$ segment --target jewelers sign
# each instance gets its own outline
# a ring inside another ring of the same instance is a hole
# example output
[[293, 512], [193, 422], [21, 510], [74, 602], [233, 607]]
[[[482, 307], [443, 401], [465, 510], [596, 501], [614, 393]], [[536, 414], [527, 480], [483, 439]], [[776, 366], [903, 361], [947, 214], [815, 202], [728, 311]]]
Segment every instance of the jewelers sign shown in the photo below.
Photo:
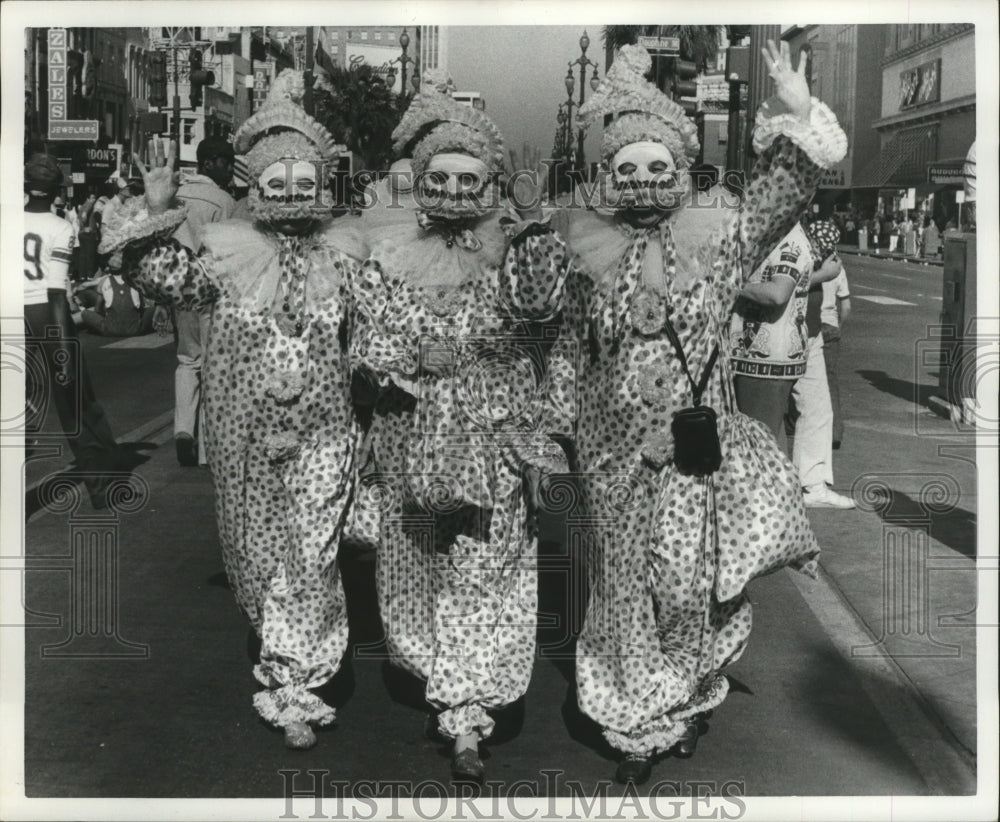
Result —
[[98, 120], [70, 120], [67, 69], [67, 41], [65, 29], [48, 29], [48, 139], [67, 141], [97, 141], [99, 137]]

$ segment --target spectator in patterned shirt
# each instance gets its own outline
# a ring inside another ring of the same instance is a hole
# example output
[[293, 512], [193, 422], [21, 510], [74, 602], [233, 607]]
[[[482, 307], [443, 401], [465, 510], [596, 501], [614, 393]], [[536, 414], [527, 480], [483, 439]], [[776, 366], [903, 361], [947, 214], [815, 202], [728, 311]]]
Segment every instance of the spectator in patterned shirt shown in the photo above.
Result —
[[777, 246], [745, 285], [734, 310], [731, 337], [734, 347], [731, 355], [737, 404], [741, 412], [765, 424], [778, 442], [784, 446], [784, 417], [793, 385], [806, 371], [807, 337], [805, 319], [807, 297], [811, 282], [821, 282], [814, 275], [811, 245], [802, 227], [797, 224]]

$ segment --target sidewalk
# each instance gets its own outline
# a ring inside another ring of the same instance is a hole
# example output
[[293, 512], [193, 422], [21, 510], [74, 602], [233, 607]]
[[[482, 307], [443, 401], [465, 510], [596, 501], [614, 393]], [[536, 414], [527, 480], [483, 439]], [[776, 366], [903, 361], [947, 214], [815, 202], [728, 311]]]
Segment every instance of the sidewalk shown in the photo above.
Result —
[[[116, 631], [104, 641], [120, 658], [61, 658], [52, 652], [70, 631], [71, 621], [26, 630], [25, 766], [28, 796], [157, 797], [274, 797], [277, 817], [288, 773], [294, 772], [298, 791], [310, 787], [310, 769], [353, 784], [366, 780], [436, 781], [449, 790], [447, 749], [422, 737], [423, 716], [411, 682], [387, 664], [376, 609], [371, 558], [345, 552], [341, 561], [353, 644], [342, 672], [322, 693], [338, 710], [337, 725], [319, 731], [319, 744], [311, 751], [291, 752], [283, 747], [280, 733], [266, 726], [253, 711], [250, 698], [259, 688], [251, 676], [247, 625], [227, 588], [215, 533], [210, 476], [206, 470], [178, 468], [170, 448], [160, 447], [140, 470], [150, 493], [144, 509], [120, 520]], [[925, 728], [883, 713], [885, 703], [912, 704], [910, 693], [896, 681], [882, 680], [883, 697], [873, 699], [873, 674], [854, 664], [832, 635], [829, 615], [802, 595], [801, 584], [815, 584], [785, 570], [751, 584], [755, 628], [746, 654], [730, 671], [731, 694], [715, 713], [694, 759], [662, 759], [642, 794], [668, 779], [677, 787], [659, 790], [687, 795], [699, 784], [723, 782], [750, 796], [911, 795], [965, 794], [975, 788], [971, 773], [916, 761], [904, 741], [906, 733], [919, 733], [924, 747], [939, 760], [950, 756]], [[568, 795], [567, 780], [577, 780], [588, 797], [614, 773], [615, 757], [576, 706], [571, 648], [566, 645], [567, 613], [561, 568], [579, 561], [567, 547], [549, 544], [540, 549], [552, 570], [540, 580], [539, 612], [550, 617], [539, 630], [539, 651], [527, 696], [499, 717], [497, 731], [486, 747], [488, 777], [508, 785], [537, 785], [540, 794]], [[28, 573], [26, 598], [35, 615], [66, 613], [68, 577], [57, 573]], [[67, 522], [59, 516], [42, 515], [29, 524], [30, 550], [38, 562], [66, 552]], [[609, 796], [624, 796], [624, 786], [610, 785]]]
[[906, 255], [900, 252], [877, 251], [872, 249], [860, 250], [857, 246], [843, 245], [837, 245], [838, 253], [859, 256], [868, 256], [878, 259], [899, 261], [922, 265], [930, 265], [942, 267], [944, 262], [940, 259]]
[[[815, 582], [785, 570], [751, 584], [755, 628], [748, 651], [731, 672], [733, 688], [692, 761], [668, 759], [658, 765], [653, 779], [742, 781], [749, 795], [956, 795], [976, 790], [975, 463], [964, 462], [954, 427], [899, 395], [893, 400], [846, 368], [841, 390], [851, 403], [844, 449], [836, 453], [837, 490], [854, 495], [862, 511], [809, 511], [822, 550], [822, 576]], [[179, 468], [170, 445], [172, 346], [140, 358], [156, 375], [134, 384], [137, 357], [113, 370], [120, 385], [141, 385], [144, 421], [161, 420], [156, 431], [139, 426], [128, 394], [110, 383], [99, 387], [117, 424], [156, 448], [136, 471], [149, 495], [112, 524], [117, 552], [114, 632], [105, 641], [121, 658], [61, 658], [53, 652], [75, 623], [70, 608], [72, 517], [38, 512], [27, 525], [26, 602], [29, 608], [26, 648], [25, 764], [29, 796], [282, 796], [282, 768], [329, 769], [338, 779], [445, 779], [448, 759], [421, 735], [422, 716], [401, 679], [384, 663], [370, 557], [343, 555], [354, 654], [327, 694], [342, 718], [312, 752], [290, 753], [253, 712], [247, 625], [227, 588], [215, 528], [210, 472]], [[579, 619], [561, 589], [579, 568], [572, 552], [559, 540], [543, 544], [539, 599], [539, 649], [529, 693], [491, 742], [490, 779], [538, 781], [541, 768], [560, 768], [588, 790], [613, 773], [613, 759], [576, 708], [567, 638]], [[843, 361], [865, 365], [872, 336], [862, 328], [844, 338]], [[928, 483], [951, 482], [950, 507], [927, 510]], [[99, 359], [122, 354], [98, 348], [90, 363], [100, 375]], [[893, 375], [903, 367], [880, 362]]]

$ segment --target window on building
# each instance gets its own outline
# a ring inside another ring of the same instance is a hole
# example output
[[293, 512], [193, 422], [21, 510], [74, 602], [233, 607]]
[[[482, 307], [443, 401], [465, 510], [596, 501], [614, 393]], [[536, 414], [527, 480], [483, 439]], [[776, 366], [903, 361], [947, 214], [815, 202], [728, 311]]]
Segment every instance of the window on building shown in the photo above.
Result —
[[901, 25], [899, 28], [899, 38], [898, 49], [904, 49], [917, 42], [917, 38], [919, 29], [919, 25]]
[[191, 145], [194, 141], [194, 132], [195, 120], [192, 118], [182, 118], [182, 130], [183, 128], [182, 141], [184, 145]]
[[832, 58], [833, 99], [832, 104], [839, 121], [846, 134], [853, 135], [853, 118], [856, 94], [857, 45], [857, 27], [853, 25], [840, 27], [837, 31]]
[[395, 41], [396, 39], [396, 33], [393, 31], [389, 31], [391, 32], [386, 32], [386, 40], [391, 41]]
[[380, 32], [375, 32], [374, 34], [374, 38], [377, 42], [382, 40], [382, 33]]
[[333, 40], [339, 40], [340, 38], [340, 34], [339, 30], [334, 30], [331, 32], [331, 36]]
[[897, 33], [898, 26], [894, 25], [887, 25], [885, 31], [885, 46], [884, 53], [887, 55], [891, 54], [897, 50], [897, 41], [898, 31]]
[[366, 41], [368, 40], [368, 33], [367, 31], [363, 31], [362, 33], [361, 31], [361, 40]]

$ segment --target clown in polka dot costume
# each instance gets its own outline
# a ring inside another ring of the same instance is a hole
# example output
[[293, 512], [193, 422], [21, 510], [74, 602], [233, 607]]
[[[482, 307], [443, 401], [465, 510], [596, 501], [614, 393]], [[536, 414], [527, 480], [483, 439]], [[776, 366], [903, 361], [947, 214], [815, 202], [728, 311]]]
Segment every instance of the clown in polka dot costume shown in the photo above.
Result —
[[213, 315], [203, 374], [206, 439], [214, 483], [218, 529], [229, 585], [261, 641], [260, 660], [252, 672], [263, 687], [252, 700], [261, 718], [284, 730], [288, 747], [305, 748], [315, 744], [314, 727], [332, 723], [336, 712], [311, 690], [329, 681], [339, 668], [348, 642], [348, 622], [336, 558], [354, 485], [354, 460], [358, 431], [350, 396], [351, 280], [367, 250], [353, 223], [331, 221], [316, 191], [325, 164], [335, 159], [334, 142], [327, 130], [301, 110], [302, 73], [285, 72], [275, 81], [266, 104], [245, 122], [235, 137], [237, 150], [246, 153], [254, 183], [249, 199], [253, 222], [234, 220], [208, 226], [199, 250], [182, 224], [171, 237], [168, 230], [183, 220], [183, 209], [175, 205], [176, 178], [162, 158], [144, 173], [147, 197], [122, 237], [135, 285], [156, 301], [189, 310], [212, 306]]
[[[361, 219], [372, 251], [354, 283], [358, 318], [354, 339], [355, 357], [379, 392], [371, 432], [375, 469], [358, 504], [370, 507], [381, 526], [377, 568], [379, 604], [392, 662], [424, 681], [434, 732], [454, 741], [453, 776], [482, 781], [484, 771], [478, 745], [494, 731], [492, 712], [517, 700], [527, 691], [535, 651], [537, 574], [532, 482], [542, 471], [565, 468], [562, 450], [547, 436], [554, 423], [546, 382], [547, 343], [537, 324], [547, 318], [529, 311], [513, 313], [500, 297], [500, 271], [511, 248], [526, 241], [528, 232], [505, 208], [490, 208], [491, 176], [503, 166], [502, 141], [493, 123], [480, 111], [462, 106], [450, 98], [448, 80], [424, 77], [420, 90], [393, 136], [400, 156], [411, 156], [416, 190], [405, 208], [372, 207]], [[556, 241], [539, 236], [534, 243], [556, 270], [566, 270]]]
[[574, 339], [581, 354], [565, 397], [577, 407], [577, 457], [584, 500], [594, 531], [589, 557], [590, 601], [577, 652], [578, 702], [622, 756], [617, 775], [622, 782], [645, 782], [656, 753], [692, 754], [700, 725], [729, 690], [724, 670], [745, 652], [751, 629], [751, 605], [744, 588], [751, 578], [787, 565], [811, 574], [819, 548], [807, 522], [795, 473], [765, 426], [736, 411], [728, 356], [717, 356], [702, 402], [716, 411], [723, 459], [720, 469], [706, 477], [684, 473], [673, 462], [672, 413], [692, 404], [692, 389], [665, 328], [672, 321], [695, 381], [701, 376], [717, 346], [724, 355], [731, 311], [742, 284], [802, 214], [824, 169], [844, 156], [847, 141], [830, 109], [810, 97], [803, 72], [772, 44], [768, 58], [777, 93], [759, 112], [753, 145], [760, 156], [741, 202], [718, 190], [695, 202], [684, 172], [698, 151], [695, 129], [679, 107], [643, 78], [652, 62], [643, 48], [627, 45], [579, 115], [583, 126], [614, 116], [603, 137], [602, 156], [609, 171], [602, 201], [593, 209], [564, 209], [550, 220], [573, 259], [568, 277], [553, 277], [551, 263], [529, 275], [533, 257], [546, 256], [535, 236], [519, 246], [504, 272], [516, 304], [563, 316], [562, 337]]

